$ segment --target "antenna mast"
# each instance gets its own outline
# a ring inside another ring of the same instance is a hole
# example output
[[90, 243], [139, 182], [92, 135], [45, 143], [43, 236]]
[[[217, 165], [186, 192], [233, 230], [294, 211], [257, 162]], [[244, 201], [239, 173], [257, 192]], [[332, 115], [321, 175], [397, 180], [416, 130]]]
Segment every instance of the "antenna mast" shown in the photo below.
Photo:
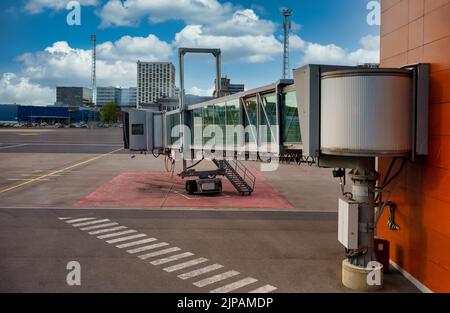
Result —
[[96, 46], [97, 38], [95, 34], [91, 36], [92, 46], [92, 61], [91, 76], [91, 80], [93, 96], [93, 102], [95, 106], [97, 101], [96, 77]]
[[289, 54], [289, 35], [291, 28], [291, 18], [293, 10], [288, 8], [286, 8], [282, 10], [283, 18], [283, 24], [284, 42], [283, 63], [282, 79], [286, 79], [290, 78]]

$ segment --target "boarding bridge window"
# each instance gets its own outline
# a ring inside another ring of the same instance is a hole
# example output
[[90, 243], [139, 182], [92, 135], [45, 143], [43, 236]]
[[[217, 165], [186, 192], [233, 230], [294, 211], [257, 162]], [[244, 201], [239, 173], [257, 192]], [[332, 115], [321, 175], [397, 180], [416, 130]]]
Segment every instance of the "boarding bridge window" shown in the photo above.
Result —
[[276, 142], [277, 140], [278, 118], [277, 120], [277, 99], [276, 94], [268, 94], [261, 97], [262, 101], [260, 108], [260, 126], [263, 126], [262, 131], [265, 127], [265, 133], [261, 132], [261, 143], [269, 143]]
[[132, 124], [132, 135], [144, 135], [144, 124]]
[[204, 145], [208, 142], [214, 137], [210, 136], [206, 136], [205, 133], [205, 128], [209, 126], [213, 126], [215, 122], [214, 119], [215, 110], [214, 105], [210, 105], [203, 109], [203, 143]]
[[193, 141], [192, 139], [193, 144], [197, 146], [201, 146], [202, 145], [203, 135], [203, 117], [202, 108], [196, 108], [198, 109], [194, 109], [192, 114], [193, 120], [193, 133], [192, 131]]
[[172, 137], [172, 129], [176, 133], [180, 132], [179, 131], [180, 119], [180, 115], [178, 114], [172, 114], [167, 116], [166, 135], [167, 133], [168, 143], [169, 145], [173, 145], [179, 138], [179, 136]]
[[252, 143], [257, 144], [256, 135], [254, 132], [257, 128], [257, 99], [256, 97], [252, 97], [244, 100], [244, 112], [245, 116], [244, 121], [244, 128], [248, 129], [248, 130], [245, 134], [245, 143]]
[[296, 95], [296, 91], [292, 91], [287, 93], [283, 95], [283, 143], [301, 143], [302, 139], [301, 136], [301, 132], [298, 111], [298, 107]]
[[226, 103], [226, 145], [237, 146], [239, 133], [235, 132], [236, 127], [240, 126], [241, 122], [240, 117], [240, 110], [239, 99], [234, 99]]
[[[225, 145], [224, 134], [225, 136], [226, 115], [226, 104], [224, 103], [220, 103], [215, 105], [215, 121], [216, 129], [220, 129], [221, 130], [221, 134], [216, 134], [216, 144], [221, 145], [221, 146]], [[218, 136], [221, 135], [222, 139]]]

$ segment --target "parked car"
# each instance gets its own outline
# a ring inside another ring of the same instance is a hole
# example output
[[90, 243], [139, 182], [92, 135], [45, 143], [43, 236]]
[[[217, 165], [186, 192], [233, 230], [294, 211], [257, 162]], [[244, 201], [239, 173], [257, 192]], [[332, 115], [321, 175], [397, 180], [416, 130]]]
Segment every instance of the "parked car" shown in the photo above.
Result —
[[39, 125], [42, 127], [47, 127], [48, 125], [48, 123], [44, 122]]
[[54, 126], [56, 128], [64, 128], [64, 125], [60, 123], [55, 123]]

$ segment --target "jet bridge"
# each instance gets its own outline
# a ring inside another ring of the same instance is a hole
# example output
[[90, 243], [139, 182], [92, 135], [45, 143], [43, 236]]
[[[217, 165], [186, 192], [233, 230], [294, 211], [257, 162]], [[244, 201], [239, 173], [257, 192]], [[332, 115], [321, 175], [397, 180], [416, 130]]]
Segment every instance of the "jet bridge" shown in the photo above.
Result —
[[[235, 180], [233, 184], [244, 190], [251, 190], [255, 184], [245, 167], [238, 173], [239, 164], [233, 166], [233, 161], [292, 162], [333, 169], [333, 176], [340, 180], [342, 195], [337, 204], [339, 215], [338, 239], [345, 248], [345, 259], [342, 266], [342, 283], [349, 288], [364, 291], [378, 290], [383, 284], [383, 268], [390, 265], [378, 263], [374, 236], [378, 221], [385, 208], [389, 208], [389, 226], [392, 231], [400, 231], [394, 220], [395, 203], [390, 200], [406, 162], [413, 162], [428, 155], [428, 120], [429, 64], [416, 64], [398, 68], [349, 67], [325, 65], [310, 65], [294, 70], [294, 80], [282, 80], [270, 85], [187, 107], [183, 103], [184, 89], [180, 94], [180, 110], [152, 113], [153, 117], [162, 115], [162, 125], [147, 118], [149, 113], [144, 110], [131, 110], [125, 116], [124, 130], [125, 146], [132, 151], [151, 152], [156, 156], [163, 154], [172, 162], [176, 159], [182, 160], [184, 165], [180, 177], [196, 177], [213, 180], [204, 183], [219, 190], [220, 183], [215, 179], [219, 176], [225, 176], [231, 181], [240, 176], [241, 181]], [[376, 158], [388, 158], [392, 160], [386, 177], [381, 182], [376, 163]], [[218, 169], [198, 173], [193, 167], [206, 158], [212, 159]], [[188, 192], [202, 190], [202, 186], [189, 185], [185, 186]], [[352, 183], [351, 189], [346, 187], [347, 177]], [[197, 163], [190, 167], [185, 163], [190, 160]], [[180, 57], [181, 71], [184, 65]], [[161, 148], [154, 142], [163, 143]]]

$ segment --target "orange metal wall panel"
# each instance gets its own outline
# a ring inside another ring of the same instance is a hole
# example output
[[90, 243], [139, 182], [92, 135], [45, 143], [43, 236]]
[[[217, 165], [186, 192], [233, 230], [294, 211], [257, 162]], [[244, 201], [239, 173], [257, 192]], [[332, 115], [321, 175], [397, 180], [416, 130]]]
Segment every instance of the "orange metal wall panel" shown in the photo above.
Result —
[[[420, 158], [412, 163], [408, 163], [398, 185], [398, 189], [393, 199], [397, 204], [396, 222], [401, 226], [400, 231], [389, 231], [386, 226], [387, 214], [383, 215], [377, 234], [391, 241], [391, 259], [434, 292], [450, 292], [450, 0], [382, 0], [381, 53], [381, 65], [385, 67], [400, 67], [410, 63], [425, 62], [431, 64], [430, 94], [429, 147], [429, 155], [425, 158]], [[385, 173], [390, 160], [380, 160], [380, 173]]]

